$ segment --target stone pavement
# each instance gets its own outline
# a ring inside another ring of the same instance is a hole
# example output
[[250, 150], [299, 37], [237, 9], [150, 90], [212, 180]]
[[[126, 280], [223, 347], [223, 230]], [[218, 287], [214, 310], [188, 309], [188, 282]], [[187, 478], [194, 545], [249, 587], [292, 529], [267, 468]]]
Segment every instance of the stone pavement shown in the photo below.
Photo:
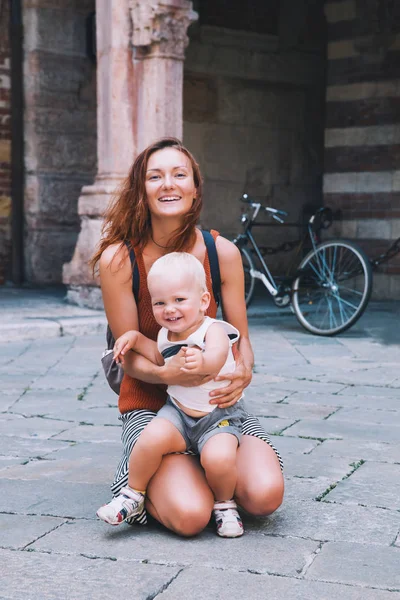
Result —
[[[290, 313], [268, 308], [263, 319], [261, 303], [251, 310], [250, 329], [256, 356], [255, 378], [247, 394], [248, 404], [272, 436], [285, 461], [286, 493], [282, 507], [270, 517], [258, 519], [244, 516], [246, 532], [242, 539], [220, 540], [211, 525], [195, 539], [181, 539], [157, 525], [112, 528], [95, 519], [96, 508], [110, 497], [109, 486], [120, 452], [116, 397], [107, 387], [100, 369], [99, 357], [104, 344], [104, 333], [89, 333], [102, 327], [102, 314], [86, 313], [62, 305], [61, 295], [51, 298], [43, 293], [42, 300], [19, 296], [2, 305], [1, 335], [9, 330], [15, 315], [21, 316], [19, 328], [14, 327], [15, 341], [0, 344], [0, 490], [0, 599], [65, 600], [131, 598], [135, 600], [215, 599], [224, 600], [262, 599], [275, 600], [400, 600], [400, 370], [400, 308], [396, 303], [373, 304], [355, 328], [337, 338], [317, 338], [304, 332]], [[26, 329], [46, 313], [51, 324], [65, 320], [55, 336], [54, 327]], [[80, 326], [67, 330], [67, 317], [80, 320]]]

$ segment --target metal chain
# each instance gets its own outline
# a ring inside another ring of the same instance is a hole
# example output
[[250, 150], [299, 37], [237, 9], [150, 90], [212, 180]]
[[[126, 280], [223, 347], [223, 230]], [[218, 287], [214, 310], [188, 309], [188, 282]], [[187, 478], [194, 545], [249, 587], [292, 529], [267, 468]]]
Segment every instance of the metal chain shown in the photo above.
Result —
[[[285, 242], [280, 245], [275, 247], [267, 246], [259, 246], [260, 251], [263, 256], [269, 256], [277, 254], [283, 252], [290, 252], [299, 246], [304, 240], [298, 240], [292, 241]], [[378, 268], [381, 264], [388, 261], [398, 254], [400, 253], [400, 238], [398, 238], [388, 249], [386, 252], [381, 254], [370, 260], [371, 264], [374, 269]]]
[[388, 261], [399, 253], [400, 253], [400, 238], [398, 238], [388, 249], [386, 252], [379, 255], [373, 259], [370, 259], [371, 264], [374, 269], [384, 262]]
[[294, 241], [290, 241], [282, 243], [281, 245], [276, 247], [264, 246], [260, 246], [259, 248], [262, 255], [273, 255], [282, 252], [290, 252], [301, 244], [303, 240], [298, 240]]

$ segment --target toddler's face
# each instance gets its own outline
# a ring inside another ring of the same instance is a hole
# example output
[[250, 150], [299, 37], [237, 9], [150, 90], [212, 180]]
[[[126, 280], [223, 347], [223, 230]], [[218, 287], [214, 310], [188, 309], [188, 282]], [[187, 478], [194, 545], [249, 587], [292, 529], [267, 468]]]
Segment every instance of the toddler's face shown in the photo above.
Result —
[[154, 317], [159, 325], [166, 328], [175, 335], [184, 339], [191, 333], [196, 330], [201, 323], [210, 301], [210, 294], [201, 290], [197, 282], [191, 277], [180, 274], [172, 274], [168, 273], [163, 276], [149, 279], [148, 284], [149, 289], [152, 300], [152, 306]]

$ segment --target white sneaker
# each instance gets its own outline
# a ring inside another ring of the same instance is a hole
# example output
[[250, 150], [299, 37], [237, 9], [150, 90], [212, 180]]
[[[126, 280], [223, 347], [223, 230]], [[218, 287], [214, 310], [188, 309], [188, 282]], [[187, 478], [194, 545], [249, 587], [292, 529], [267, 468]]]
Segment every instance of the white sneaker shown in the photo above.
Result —
[[234, 538], [242, 536], [244, 532], [242, 521], [237, 510], [237, 506], [234, 500], [228, 500], [230, 501], [219, 502], [215, 502], [213, 510], [217, 526], [217, 534], [222, 537]]
[[112, 525], [118, 525], [122, 523], [126, 520], [139, 514], [143, 511], [145, 498], [143, 494], [136, 492], [129, 488], [125, 487], [121, 489], [120, 494], [107, 504], [99, 508], [96, 514], [102, 520]]

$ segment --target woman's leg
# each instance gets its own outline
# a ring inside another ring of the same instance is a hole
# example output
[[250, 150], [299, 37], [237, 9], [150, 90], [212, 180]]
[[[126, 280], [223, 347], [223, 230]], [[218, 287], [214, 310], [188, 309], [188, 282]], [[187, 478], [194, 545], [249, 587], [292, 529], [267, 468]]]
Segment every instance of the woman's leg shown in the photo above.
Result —
[[182, 536], [192, 536], [202, 531], [209, 522], [214, 502], [214, 498], [197, 457], [186, 455], [169, 455], [164, 457], [158, 470], [149, 483], [147, 491], [146, 508], [153, 517], [169, 529]]
[[235, 497], [239, 505], [252, 514], [261, 516], [270, 514], [276, 510], [282, 503], [284, 491], [284, 482], [280, 464], [274, 449], [263, 440], [251, 435], [243, 435], [237, 454], [237, 468], [238, 476]]

